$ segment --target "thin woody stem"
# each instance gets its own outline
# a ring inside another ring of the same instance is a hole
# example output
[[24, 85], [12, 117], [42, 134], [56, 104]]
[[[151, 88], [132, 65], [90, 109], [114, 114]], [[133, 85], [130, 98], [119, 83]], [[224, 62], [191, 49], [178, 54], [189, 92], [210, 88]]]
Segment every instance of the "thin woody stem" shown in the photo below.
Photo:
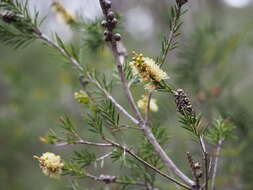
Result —
[[65, 50], [59, 46], [54, 42], [48, 38], [49, 37], [44, 34], [40, 32], [37, 33], [37, 34], [40, 39], [46, 42], [52, 47], [58, 50], [64, 57], [68, 59], [73, 66], [80, 72], [82, 73], [84, 70], [84, 69], [78, 62], [78, 61], [71, 56], [67, 54]]
[[64, 142], [55, 144], [56, 147], [61, 147], [71, 145], [82, 144], [95, 146], [102, 147], [110, 147], [113, 145], [106, 143], [102, 143], [92, 142], [84, 140], [77, 140], [79, 141], [71, 142], [72, 143]]
[[[145, 123], [145, 122], [140, 113], [133, 98], [132, 94], [130, 90], [126, 79], [124, 73], [123, 69], [124, 59], [122, 59], [120, 55], [118, 50], [117, 43], [114, 38], [111, 38], [108, 43], [110, 47], [115, 58], [117, 67], [118, 73], [120, 77], [123, 89], [126, 97], [136, 117], [139, 122], [140, 127], [143, 131], [148, 140], [153, 146], [155, 150], [161, 158], [167, 167], [186, 183], [191, 186], [192, 186], [196, 183], [189, 178], [181, 171], [179, 169], [166, 153], [164, 150], [157, 141], [154, 135], [151, 130]], [[105, 7], [104, 0], [99, 0], [104, 16], [107, 18], [108, 9]], [[110, 29], [111, 34], [113, 33], [111, 28], [107, 29], [109, 30]]]
[[211, 190], [214, 190], [215, 188], [215, 182], [217, 171], [218, 162], [220, 155], [221, 150], [224, 139], [220, 139], [218, 142], [215, 154], [214, 162], [213, 171], [212, 177]]
[[113, 151], [110, 152], [96, 159], [96, 161], [104, 160], [106, 158], [110, 156], [113, 152]]
[[[51, 40], [44, 34], [39, 31], [38, 30], [37, 34], [39, 38], [47, 43], [52, 47], [58, 50], [64, 57], [68, 59], [70, 63], [78, 69], [78, 71], [82, 73], [84, 70], [84, 69], [77, 60], [67, 54], [64, 49], [59, 46], [54, 42]], [[121, 113], [122, 113], [132, 121], [136, 124], [138, 124], [138, 121], [132, 116], [118, 103], [117, 102], [106, 90], [101, 87], [101, 86], [97, 81], [93, 80], [89, 74], [88, 72], [87, 74], [90, 80], [97, 85], [100, 90], [107, 96], [107, 98], [111, 100], [114, 105], [118, 108]]]
[[121, 149], [125, 152], [126, 152], [132, 156], [137, 160], [141, 162], [143, 164], [150, 168], [162, 176], [173, 182], [178, 185], [185, 188], [186, 189], [191, 190], [191, 187], [188, 186], [180, 182], [168, 175], [164, 173], [158, 169], [154, 166], [150, 164], [137, 155], [129, 149], [128, 148], [110, 140], [104, 137], [104, 140], [116, 147]]
[[122, 85], [125, 95], [127, 98], [130, 105], [138, 120], [141, 121], [142, 119], [142, 117], [140, 113], [139, 109], [138, 109], [131, 92], [128, 85], [123, 69], [123, 64], [125, 63], [121, 61], [124, 59], [121, 59], [118, 52], [117, 43], [116, 41], [112, 40], [111, 44], [111, 48], [114, 56], [116, 60], [117, 65], [117, 69], [121, 80]]
[[150, 106], [152, 95], [151, 91], [148, 95], [148, 100], [146, 109], [145, 114], [145, 122], [147, 125], [149, 118]]
[[132, 129], [136, 130], [141, 131], [141, 129], [137, 127], [134, 127], [126, 125], [120, 125], [119, 128]]
[[175, 36], [175, 32], [177, 27], [177, 23], [179, 19], [181, 12], [181, 8], [182, 8], [181, 6], [177, 6], [176, 10], [176, 14], [172, 21], [171, 27], [167, 41], [167, 46], [165, 47], [165, 51], [161, 57], [159, 61], [160, 66], [161, 66], [165, 63], [166, 59], [168, 53], [171, 48], [172, 43], [173, 45], [173, 40]]
[[[114, 57], [116, 61], [116, 64], [118, 72], [125, 95], [133, 111], [136, 116], [138, 121], [142, 121], [142, 117], [140, 112], [138, 109], [131, 92], [129, 88], [127, 80], [126, 80], [123, 68], [125, 57], [122, 53], [119, 52], [119, 46], [115, 39], [113, 38], [112, 37], [110, 41], [108, 41], [108, 44], [112, 51]], [[105, 7], [105, 3], [104, 0], [99, 0], [101, 8], [105, 17], [106, 18], [107, 18], [108, 10], [109, 9]], [[112, 32], [113, 28], [108, 28], [112, 34]]]
[[167, 167], [168, 168], [176, 175], [182, 180], [189, 185], [192, 186], [196, 183], [193, 181], [184, 174], [175, 164], [167, 154], [163, 148], [160, 145], [157, 141], [154, 135], [149, 127], [145, 125], [143, 125], [142, 124], [141, 129], [143, 129], [144, 134], [147, 138], [148, 140], [153, 146], [155, 150], [159, 155]]
[[88, 79], [89, 77], [90, 82], [94, 83], [105, 95], [118, 109], [118, 110], [131, 120], [133, 123], [137, 124], [140, 122], [137, 120], [126, 111], [112, 96], [109, 92], [100, 85], [98, 81], [94, 80], [90, 75], [91, 74], [87, 73]]
[[96, 176], [89, 173], [86, 173], [85, 175], [90, 178], [96, 181], [105, 182], [103, 183], [110, 184], [117, 184], [132, 185], [143, 186], [147, 186], [144, 182], [140, 181], [127, 181], [116, 179], [118, 178], [114, 176], [104, 175]]
[[205, 168], [205, 184], [204, 182], [205, 186], [205, 190], [208, 190], [208, 186], [209, 174], [209, 166], [208, 164], [209, 160], [208, 156], [209, 158], [205, 143], [203, 137], [204, 136], [200, 136], [199, 138], [200, 142], [203, 155], [204, 162]]

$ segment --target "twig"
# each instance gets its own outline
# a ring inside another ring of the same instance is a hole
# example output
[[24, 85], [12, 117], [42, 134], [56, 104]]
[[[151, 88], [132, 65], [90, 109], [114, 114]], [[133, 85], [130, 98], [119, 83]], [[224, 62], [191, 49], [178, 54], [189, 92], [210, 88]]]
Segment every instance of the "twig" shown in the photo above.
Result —
[[187, 152], [187, 159], [189, 163], [190, 167], [192, 171], [192, 175], [194, 176], [196, 184], [195, 184], [194, 188], [198, 190], [200, 189], [200, 179], [202, 176], [202, 171], [200, 170], [201, 168], [200, 164], [198, 162], [194, 162], [191, 154], [189, 153], [191, 152]]
[[79, 141], [72, 142], [68, 142], [58, 143], [54, 145], [57, 147], [61, 147], [70, 145], [81, 144], [96, 146], [103, 147], [112, 147], [112, 144], [103, 143], [99, 143], [93, 142], [82, 140], [77, 140]]
[[134, 127], [126, 125], [120, 125], [119, 128], [121, 128], [132, 129], [141, 131], [141, 129], [137, 127]]
[[148, 95], [148, 100], [145, 114], [145, 119], [144, 123], [147, 124], [149, 119], [150, 106], [152, 95], [151, 91]]
[[115, 176], [105, 175], [95, 176], [89, 173], [86, 173], [85, 175], [90, 178], [96, 181], [104, 182], [104, 183], [108, 184], [112, 184], [112, 183], [116, 184], [133, 185], [141, 186], [145, 186], [147, 185], [143, 182], [139, 181], [125, 181], [117, 179], [117, 177]]
[[179, 18], [181, 13], [181, 9], [183, 4], [182, 4], [179, 2], [177, 2], [176, 11], [176, 15], [174, 16], [172, 22], [171, 20], [170, 29], [169, 35], [167, 40], [166, 38], [166, 46], [163, 53], [162, 54], [158, 59], [159, 62], [158, 63], [161, 67], [164, 64], [169, 50], [172, 49], [173, 47], [171, 48], [171, 46], [173, 42], [173, 40], [176, 35], [175, 35], [178, 28], [176, 27], [180, 27], [180, 24], [178, 25]]
[[44, 34], [39, 31], [40, 32], [36, 32], [36, 33], [40, 39], [46, 42], [52, 47], [58, 50], [64, 57], [68, 59], [73, 66], [75, 66], [76, 69], [82, 73], [84, 70], [84, 69], [78, 62], [78, 61], [71, 56], [66, 53], [64, 49], [59, 46], [54, 42], [51, 40]]
[[[124, 55], [123, 55], [119, 52], [118, 43], [112, 36], [109, 42], [108, 40], [109, 47], [111, 48], [114, 58], [115, 56], [116, 64], [118, 72], [125, 95], [132, 109], [136, 116], [138, 121], [142, 121], [142, 117], [135, 103], [134, 99], [130, 90], [128, 86], [128, 84], [124, 74], [123, 66], [124, 64]], [[103, 13], [106, 19], [107, 17], [108, 19], [108, 8], [106, 8], [104, 0], [99, 0]], [[108, 30], [111, 36], [113, 33], [113, 27], [108, 27]]]
[[205, 144], [203, 137], [204, 136], [200, 136], [199, 138], [201, 147], [202, 148], [202, 152], [207, 152]]
[[96, 161], [98, 161], [103, 160], [109, 156], [114, 152], [112, 151], [96, 159]]
[[[143, 129], [144, 134], [153, 146], [155, 150], [159, 155], [164, 162], [167, 167], [172, 171], [187, 184], [192, 186], [194, 185], [194, 181], [193, 181], [189, 178], [182, 172], [179, 169], [169, 157], [157, 141], [149, 127], [145, 124], [143, 119], [136, 105], [124, 74], [123, 67], [124, 62], [122, 61], [121, 56], [118, 51], [117, 43], [115, 40], [113, 32], [113, 27], [110, 27], [106, 26], [107, 28], [107, 32], [106, 30], [107, 35], [106, 37], [111, 48], [113, 54], [115, 58], [117, 67], [118, 73], [120, 77], [123, 89], [126, 97], [139, 123], [140, 128]], [[109, 20], [108, 15], [108, 9], [105, 5], [105, 1], [103, 0], [99, 0], [103, 13], [107, 21], [104, 22], [108, 23], [106, 22]]]
[[208, 172], [209, 176], [211, 173], [212, 167], [213, 157], [210, 157], [209, 165]]
[[208, 164], [209, 159], [208, 156], [209, 158], [205, 143], [203, 137], [204, 136], [200, 136], [199, 138], [200, 142], [203, 155], [204, 162], [205, 168], [205, 184], [204, 182], [205, 186], [205, 190], [208, 190], [208, 186], [209, 174], [209, 164], [208, 166], [209, 162]]
[[90, 82], [94, 83], [106, 96], [118, 109], [118, 110], [131, 120], [133, 123], [137, 124], [140, 122], [137, 120], [126, 111], [116, 100], [112, 97], [110, 93], [99, 84], [99, 82], [95, 80], [91, 77], [89, 73], [87, 73], [88, 79], [89, 77]]
[[214, 190], [215, 188], [215, 180], [217, 172], [218, 159], [219, 159], [220, 154], [222, 146], [224, 139], [220, 139], [218, 142], [218, 143], [215, 154], [214, 163], [213, 170], [212, 181], [211, 186], [211, 190]]
[[154, 166], [150, 164], [141, 158], [129, 149], [128, 148], [110, 140], [104, 137], [104, 140], [116, 147], [121, 149], [125, 152], [126, 152], [132, 156], [137, 160], [143, 164], [156, 172], [162, 176], [166, 178], [180, 186], [185, 188], [186, 189], [191, 190], [191, 187], [188, 186], [178, 181], [170, 176], [169, 176], [158, 169]]
[[137, 78], [135, 75], [134, 78], [129, 81], [128, 84], [128, 85], [129, 90]]
[[155, 150], [159, 155], [167, 167], [175, 174], [186, 183], [191, 186], [194, 186], [195, 182], [193, 181], [184, 174], [175, 164], [167, 154], [157, 141], [154, 135], [149, 127], [145, 125], [141, 125], [141, 129], [143, 129], [143, 131], [148, 140], [153, 146]]

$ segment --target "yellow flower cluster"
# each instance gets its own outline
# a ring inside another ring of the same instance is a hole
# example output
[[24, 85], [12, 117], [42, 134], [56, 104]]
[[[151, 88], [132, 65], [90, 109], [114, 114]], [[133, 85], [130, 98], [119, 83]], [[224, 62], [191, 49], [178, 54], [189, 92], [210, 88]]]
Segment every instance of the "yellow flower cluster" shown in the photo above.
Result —
[[59, 15], [59, 19], [65, 23], [68, 24], [73, 24], [75, 21], [75, 16], [69, 11], [65, 8], [64, 8], [60, 2], [53, 2], [51, 5], [52, 9]]
[[146, 57], [145, 57], [141, 54], [139, 54], [135, 52], [133, 52], [133, 57], [131, 62], [129, 63], [132, 69], [133, 74], [138, 75], [141, 77], [141, 81], [146, 82], [150, 82], [147, 87], [145, 88], [149, 90], [155, 88], [155, 84], [159, 83], [162, 80], [169, 79], [169, 77], [167, 74], [167, 73], [160, 69], [159, 65], [157, 65], [153, 59]]
[[88, 95], [85, 91], [81, 90], [79, 92], [75, 92], [74, 94], [74, 98], [80, 103], [87, 104], [89, 104], [90, 100], [89, 96]]
[[60, 156], [58, 155], [53, 154], [55, 153], [45, 152], [47, 153], [42, 153], [44, 154], [40, 157], [36, 156], [33, 157], [38, 160], [40, 164], [40, 167], [45, 175], [54, 178], [59, 178], [61, 173], [62, 173], [62, 169], [64, 165], [62, 161]]
[[[142, 98], [139, 100], [138, 100], [137, 104], [140, 109], [145, 112], [147, 108], [148, 100], [148, 96], [146, 95], [142, 95]], [[156, 103], [156, 99], [151, 98], [150, 103], [149, 109], [154, 112], [157, 112], [158, 110], [158, 105]]]

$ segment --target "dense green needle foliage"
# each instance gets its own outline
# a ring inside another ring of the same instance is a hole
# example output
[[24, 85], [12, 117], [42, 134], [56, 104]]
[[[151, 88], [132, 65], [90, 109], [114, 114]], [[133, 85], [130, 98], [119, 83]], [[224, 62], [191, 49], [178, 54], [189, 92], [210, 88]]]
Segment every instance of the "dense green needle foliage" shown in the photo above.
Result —
[[[140, 189], [154, 190], [166, 187], [194, 190], [214, 190], [217, 173], [218, 162], [223, 144], [228, 140], [234, 137], [233, 132], [240, 121], [227, 115], [219, 102], [204, 102], [199, 89], [208, 91], [196, 73], [201, 71], [202, 61], [209, 65], [214, 62], [226, 64], [228, 57], [213, 49], [232, 44], [232, 48], [227, 47], [226, 51], [227, 55], [234, 51], [241, 32], [224, 40], [226, 45], [216, 44], [213, 28], [199, 28], [193, 37], [195, 42], [187, 44], [192, 48], [185, 47], [180, 54], [181, 63], [175, 66], [176, 73], [179, 73], [177, 83], [170, 82], [166, 72], [161, 69], [166, 60], [167, 54], [178, 46], [177, 38], [179, 38], [183, 15], [187, 12], [183, 9], [188, 0], [177, 0], [170, 10], [168, 30], [169, 34], [162, 42], [160, 54], [155, 61], [138, 53], [133, 52], [133, 59], [129, 61], [121, 36], [118, 32], [118, 15], [111, 10], [111, 2], [107, 0], [99, 0], [105, 21], [98, 19], [89, 23], [85, 23], [82, 18], [76, 18], [69, 23], [65, 22], [76, 34], [76, 43], [66, 43], [60, 35], [55, 33], [52, 38], [48, 37], [40, 31], [39, 12], [35, 12], [35, 17], [31, 16], [27, 0], [21, 3], [16, 0], [0, 0], [0, 41], [14, 48], [24, 48], [36, 40], [47, 46], [51, 52], [57, 52], [61, 59], [77, 70], [76, 83], [81, 90], [73, 94], [78, 106], [82, 111], [82, 120], [77, 122], [70, 112], [59, 118], [59, 128], [50, 130], [44, 137], [39, 137], [40, 141], [53, 145], [58, 148], [72, 146], [74, 150], [64, 159], [54, 154], [47, 153], [41, 157], [33, 156], [38, 160], [43, 173], [49, 177], [61, 175], [72, 180], [71, 186], [72, 190], [82, 190], [81, 185], [84, 179], [93, 180], [108, 185], [113, 189]], [[153, 97], [160, 93], [167, 98], [167, 102], [177, 108], [172, 112], [176, 113], [179, 124], [178, 130], [185, 130], [197, 143], [197, 153], [186, 150], [180, 150], [183, 154], [187, 153], [183, 159], [188, 168], [185, 172], [178, 161], [173, 161], [174, 157], [168, 147], [172, 140], [176, 144], [180, 144], [179, 140], [173, 139], [166, 128], [159, 124], [160, 120], [154, 117], [158, 108]], [[110, 71], [109, 77], [94, 65], [86, 63], [86, 57], [82, 55], [83, 51], [99, 60], [98, 53], [110, 51], [116, 63]], [[201, 109], [196, 108], [189, 95], [175, 86], [181, 86], [192, 85], [193, 94], [199, 94], [200, 104], [211, 107], [208, 111], [201, 113]], [[195, 49], [204, 48], [208, 44], [214, 45], [211, 55], [196, 54]], [[145, 93], [139, 101], [135, 101], [132, 92], [135, 87]], [[213, 88], [209, 96], [219, 96], [219, 88]], [[218, 112], [223, 118], [215, 119], [213, 112]], [[116, 95], [116, 91], [124, 94], [123, 98]], [[223, 77], [224, 86], [228, 78]], [[85, 125], [85, 133], [81, 126]], [[104, 188], [98, 185], [97, 189]]]

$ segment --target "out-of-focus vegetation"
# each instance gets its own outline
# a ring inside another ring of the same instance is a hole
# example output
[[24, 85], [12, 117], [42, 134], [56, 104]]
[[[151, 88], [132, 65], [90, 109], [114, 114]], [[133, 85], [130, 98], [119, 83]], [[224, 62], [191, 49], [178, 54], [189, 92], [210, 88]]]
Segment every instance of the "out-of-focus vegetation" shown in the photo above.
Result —
[[[196, 109], [202, 112], [208, 124], [213, 116], [221, 116], [230, 120], [237, 126], [234, 139], [225, 145], [218, 169], [217, 189], [253, 189], [253, 170], [252, 135], [253, 112], [252, 91], [252, 51], [253, 39], [252, 30], [253, 26], [251, 6], [238, 9], [228, 7], [218, 1], [198, 1], [192, 0], [188, 6], [189, 10], [184, 17], [185, 24], [179, 43], [179, 48], [170, 52], [165, 67], [172, 80], [176, 82], [177, 86], [184, 88], [194, 102]], [[0, 185], [3, 189], [10, 190], [44, 189], [51, 190], [68, 188], [68, 182], [50, 179], [43, 176], [32, 156], [50, 150], [54, 152], [68, 155], [70, 149], [76, 148], [54, 148], [39, 141], [39, 137], [44, 135], [51, 128], [55, 128], [59, 125], [57, 119], [62, 115], [67, 114], [75, 118], [80, 130], [84, 136], [91, 136], [82, 120], [82, 108], [74, 101], [73, 94], [81, 88], [77, 77], [70, 66], [65, 64], [57, 54], [46, 48], [39, 43], [34, 43], [24, 50], [13, 50], [1, 43], [0, 50], [0, 159]], [[157, 1], [115, 1], [115, 9], [122, 12], [123, 40], [128, 50], [137, 50], [155, 57], [159, 54], [160, 36], [164, 36], [164, 31], [167, 31], [168, 9], [170, 4], [162, 0]], [[168, 143], [174, 159], [181, 165], [186, 168], [183, 152], [178, 151], [184, 149], [198, 152], [195, 147], [189, 146], [188, 134], [181, 130], [175, 114], [175, 106], [168, 103], [168, 96], [157, 95], [159, 111], [153, 116], [160, 121], [159, 125], [166, 127], [169, 134], [183, 142], [179, 144], [174, 142], [172, 137]], [[99, 31], [97, 36], [88, 36], [87, 32], [75, 34], [71, 42], [78, 48], [83, 47], [82, 53], [83, 63], [94, 66], [99, 70], [105, 72], [108, 76], [112, 74], [113, 60], [108, 49], [104, 46], [100, 46], [101, 40]], [[138, 40], [138, 31], [136, 32], [137, 36], [127, 32], [131, 25], [125, 16], [131, 14], [130, 10], [135, 10], [137, 5], [139, 9], [139, 18], [147, 14], [152, 17], [153, 22], [149, 29], [151, 34]], [[133, 144], [139, 142], [136, 134], [130, 134]], [[118, 92], [113, 92], [121, 102], [125, 101]], [[137, 100], [142, 93], [137, 90], [133, 92]], [[77, 35], [83, 36], [83, 42], [77, 41]], [[93, 183], [85, 179], [83, 185]], [[108, 166], [101, 171], [111, 171]], [[44, 23], [50, 22], [50, 15]], [[83, 149], [79, 145], [77, 149]], [[129, 25], [124, 25], [125, 21]]]

